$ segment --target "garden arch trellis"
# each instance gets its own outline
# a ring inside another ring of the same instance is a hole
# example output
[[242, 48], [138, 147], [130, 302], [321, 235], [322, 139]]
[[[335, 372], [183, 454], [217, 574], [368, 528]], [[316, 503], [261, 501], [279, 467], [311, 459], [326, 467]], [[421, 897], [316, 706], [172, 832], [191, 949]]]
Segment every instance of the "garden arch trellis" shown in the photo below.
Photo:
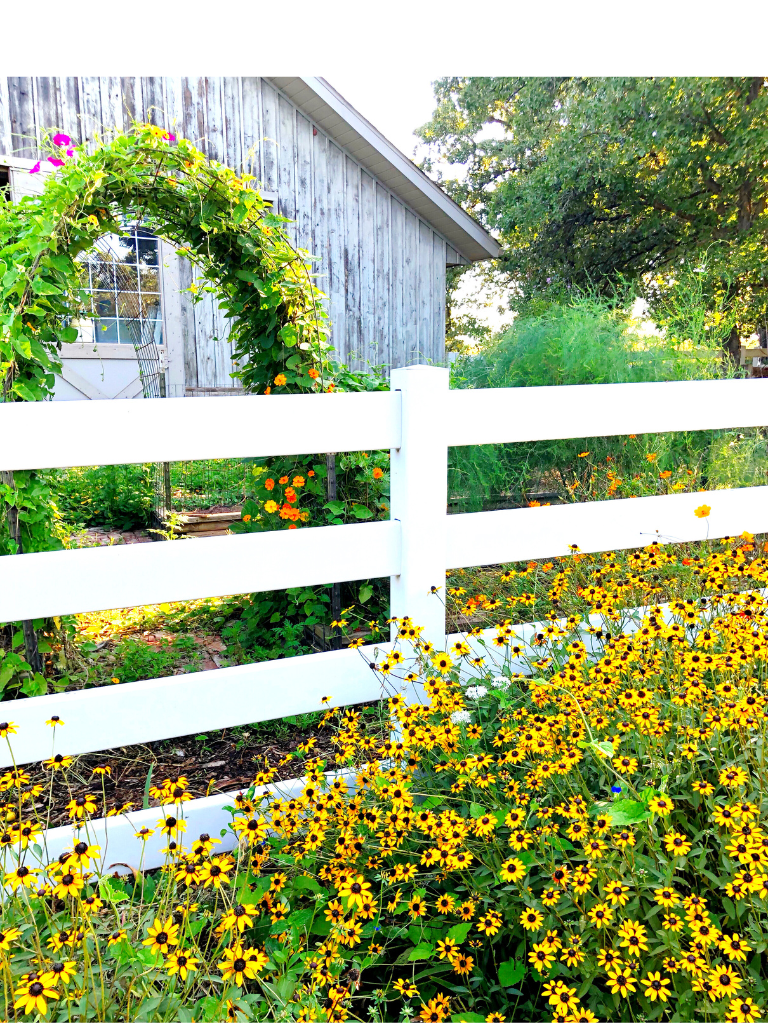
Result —
[[[311, 280], [306, 254], [295, 250], [257, 190], [248, 186], [254, 181], [208, 159], [189, 142], [155, 126], [136, 123], [130, 133], [116, 132], [108, 142], [99, 140], [89, 153], [85, 145], [71, 150], [69, 136], [58, 133], [47, 139], [58, 174], [48, 176], [42, 193], [0, 208], [0, 383], [3, 402], [37, 401], [51, 397], [60, 344], [77, 340], [77, 329], [69, 322], [81, 313], [84, 299], [76, 256], [92, 248], [106, 232], [120, 229], [116, 219], [127, 212], [139, 217], [151, 231], [179, 246], [179, 252], [195, 263], [232, 323], [231, 336], [245, 391], [291, 393], [324, 388], [330, 369], [323, 297]], [[7, 541], [0, 531], [0, 553], [45, 550], [51, 544], [50, 495], [44, 481], [33, 471], [5, 472], [0, 479], [0, 526], [5, 520]], [[40, 668], [31, 622], [24, 623], [28, 659], [35, 670]]]

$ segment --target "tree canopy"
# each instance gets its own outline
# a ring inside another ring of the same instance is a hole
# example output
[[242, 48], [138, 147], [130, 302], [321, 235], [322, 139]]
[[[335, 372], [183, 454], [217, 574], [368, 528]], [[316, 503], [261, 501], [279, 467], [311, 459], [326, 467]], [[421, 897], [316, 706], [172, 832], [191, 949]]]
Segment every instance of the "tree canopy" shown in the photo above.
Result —
[[432, 120], [418, 132], [444, 160], [467, 167], [463, 180], [444, 183], [453, 196], [499, 234], [503, 249], [500, 265], [514, 277], [523, 303], [535, 295], [556, 295], [570, 287], [612, 288], [620, 281], [638, 281], [651, 301], [660, 299], [681, 267], [691, 270], [706, 261], [708, 290], [731, 303], [741, 335], [766, 326], [768, 306], [768, 81], [760, 76], [737, 78], [548, 78], [452, 77], [434, 83], [438, 105]]

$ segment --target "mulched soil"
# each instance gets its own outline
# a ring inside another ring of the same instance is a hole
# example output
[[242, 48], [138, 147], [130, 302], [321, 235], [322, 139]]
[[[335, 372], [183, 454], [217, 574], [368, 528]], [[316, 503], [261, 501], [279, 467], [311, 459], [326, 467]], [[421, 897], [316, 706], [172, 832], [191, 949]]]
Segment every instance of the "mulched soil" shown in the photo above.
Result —
[[93, 774], [93, 767], [107, 763], [113, 774], [103, 776], [108, 809], [131, 802], [134, 810], [142, 809], [148, 772], [152, 769], [151, 784], [159, 785], [168, 777], [185, 775], [189, 782], [189, 791], [195, 798], [248, 788], [267, 758], [271, 766], [277, 770], [275, 780], [288, 780], [302, 775], [306, 754], [290, 760], [278, 769], [279, 762], [312, 736], [317, 739], [310, 756], [326, 758], [332, 766], [334, 752], [331, 741], [334, 731], [332, 724], [323, 728], [289, 726], [287, 735], [280, 737], [257, 734], [247, 728], [212, 733], [204, 740], [189, 736], [78, 756], [67, 771], [65, 779], [60, 771], [55, 772], [52, 795], [50, 789], [51, 775], [38, 766], [25, 766], [34, 780], [45, 784], [45, 789], [37, 804], [37, 813], [45, 820], [50, 802], [49, 826], [69, 823], [66, 805], [74, 794], [92, 792], [99, 799], [99, 814], [102, 813], [102, 776]]

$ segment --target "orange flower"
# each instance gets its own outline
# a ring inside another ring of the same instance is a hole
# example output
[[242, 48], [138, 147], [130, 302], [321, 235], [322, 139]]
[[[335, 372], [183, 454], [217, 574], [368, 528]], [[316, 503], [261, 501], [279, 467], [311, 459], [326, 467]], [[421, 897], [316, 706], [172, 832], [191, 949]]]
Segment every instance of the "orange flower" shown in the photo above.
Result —
[[384, 474], [382, 468], [376, 467], [373, 471], [373, 477], [377, 480], [382, 478]]
[[267, 490], [270, 491], [275, 487], [275, 481], [271, 478], [267, 478], [264, 485]]
[[244, 522], [249, 522], [251, 519], [251, 515], [247, 514], [242, 517]]
[[308, 371], [308, 376], [314, 380], [320, 377], [320, 375], [318, 370], [314, 368], [310, 368]]
[[307, 477], [313, 477], [315, 476], [315, 472], [314, 470], [310, 470], [307, 475], [309, 476]]
[[271, 393], [271, 387], [267, 387], [265, 390], [264, 394], [266, 395], [270, 395]]
[[326, 392], [329, 393], [333, 392], [335, 389], [335, 385], [331, 383], [326, 389]]
[[292, 485], [295, 488], [299, 487], [303, 487], [305, 483], [304, 477], [298, 475], [293, 478]]
[[652, 462], [656, 461], [657, 457], [657, 453], [650, 453], [646, 455], [646, 459], [648, 462]]
[[711, 507], [705, 504], [704, 504], [694, 509], [694, 514], [699, 518], [705, 518], [709, 516], [711, 512]]
[[273, 513], [277, 511], [278, 507], [277, 503], [273, 500], [269, 500], [264, 504], [264, 508], [267, 513]]
[[284, 485], [287, 484], [289, 479], [288, 476], [281, 476], [278, 481], [280, 485]]
[[284, 374], [280, 373], [275, 378], [273, 383], [277, 386], [282, 386], [287, 383], [287, 379]]
[[285, 491], [285, 500], [290, 503], [294, 503], [297, 499], [297, 495], [295, 491], [292, 487], [287, 487]]

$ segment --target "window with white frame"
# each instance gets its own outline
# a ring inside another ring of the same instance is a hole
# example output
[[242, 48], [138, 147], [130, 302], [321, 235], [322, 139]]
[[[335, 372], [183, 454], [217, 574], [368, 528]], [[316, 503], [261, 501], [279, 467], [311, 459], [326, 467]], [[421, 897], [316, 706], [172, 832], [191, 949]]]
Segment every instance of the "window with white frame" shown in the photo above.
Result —
[[125, 220], [123, 232], [103, 236], [92, 249], [77, 257], [83, 263], [88, 279], [82, 283], [89, 294], [91, 321], [81, 322], [81, 337], [87, 327], [93, 329], [92, 341], [97, 344], [145, 344], [149, 335], [158, 346], [162, 344], [162, 316], [159, 247], [159, 239], [140, 225]]

